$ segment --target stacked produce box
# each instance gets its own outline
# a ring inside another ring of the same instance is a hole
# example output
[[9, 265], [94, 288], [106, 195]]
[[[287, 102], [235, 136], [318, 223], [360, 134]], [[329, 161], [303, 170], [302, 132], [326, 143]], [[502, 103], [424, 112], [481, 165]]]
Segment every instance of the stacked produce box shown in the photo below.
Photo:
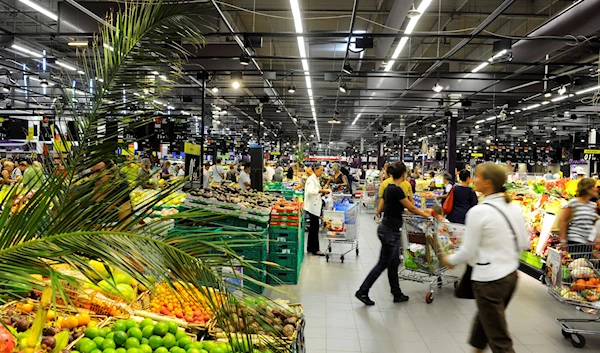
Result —
[[300, 273], [300, 269], [304, 254], [305, 219], [302, 211], [303, 207], [301, 202], [280, 200], [271, 210], [271, 217], [269, 231], [269, 249], [268, 260], [281, 266], [284, 268], [276, 268], [272, 267], [268, 268], [269, 277], [268, 282], [274, 284], [297, 284]]

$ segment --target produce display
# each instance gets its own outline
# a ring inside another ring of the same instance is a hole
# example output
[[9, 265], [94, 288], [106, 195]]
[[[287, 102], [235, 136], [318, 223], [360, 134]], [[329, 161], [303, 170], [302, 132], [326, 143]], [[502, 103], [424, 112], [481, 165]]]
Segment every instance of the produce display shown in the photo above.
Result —
[[[154, 200], [160, 192], [158, 190], [148, 189], [144, 189], [142, 190], [136, 190], [130, 193], [130, 197], [133, 207], [148, 203], [154, 204]], [[156, 206], [169, 207], [174, 207], [183, 206], [184, 202], [185, 202], [186, 194], [178, 191], [179, 192], [174, 192], [163, 199], [157, 202], [156, 201]]]
[[238, 205], [241, 207], [248, 209], [257, 209], [261, 210], [265, 208], [270, 208], [279, 197], [252, 190], [241, 190], [232, 186], [224, 185], [220, 186], [213, 187], [206, 189], [195, 189], [188, 192], [191, 196], [214, 200], [233, 205]]
[[[182, 319], [189, 323], [195, 324], [204, 325], [208, 322], [212, 315], [207, 303], [207, 299], [199, 290], [194, 288], [193, 292], [189, 293], [190, 288], [184, 288], [180, 283], [175, 284], [178, 293], [177, 297], [172, 290], [167, 285], [161, 284], [156, 286], [156, 291], [150, 303], [150, 311], [155, 313]], [[222, 301], [222, 295], [212, 291], [213, 300]]]

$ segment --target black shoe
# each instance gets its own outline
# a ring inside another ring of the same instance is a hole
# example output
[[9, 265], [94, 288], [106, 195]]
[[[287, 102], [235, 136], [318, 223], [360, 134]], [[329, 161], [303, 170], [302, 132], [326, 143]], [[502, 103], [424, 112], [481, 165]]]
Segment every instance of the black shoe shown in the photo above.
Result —
[[367, 294], [364, 294], [359, 291], [357, 291], [354, 296], [366, 305], [369, 306], [375, 305], [375, 302], [371, 300]]
[[399, 294], [401, 295], [395, 295], [394, 298], [393, 302], [396, 303], [404, 302], [409, 300], [409, 297], [403, 294]]

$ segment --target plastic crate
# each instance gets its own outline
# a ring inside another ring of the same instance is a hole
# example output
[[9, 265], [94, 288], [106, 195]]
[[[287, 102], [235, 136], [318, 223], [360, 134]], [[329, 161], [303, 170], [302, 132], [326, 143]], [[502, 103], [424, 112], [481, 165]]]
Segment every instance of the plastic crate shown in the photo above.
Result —
[[300, 270], [289, 270], [273, 268], [268, 268], [268, 272], [270, 276], [267, 279], [267, 283], [276, 285], [281, 283], [286, 284], [297, 284], [300, 274]]
[[300, 264], [299, 255], [298, 253], [294, 254], [276, 254], [270, 253], [268, 256], [269, 261], [277, 264], [283, 267], [287, 270], [294, 270], [299, 271]]
[[281, 243], [275, 242], [269, 244], [269, 255], [274, 254], [298, 254], [299, 244], [298, 242], [294, 243], [288, 242], [290, 243]]
[[239, 250], [235, 249], [236, 253], [238, 256], [242, 256], [244, 259], [258, 261], [266, 261], [267, 259], [267, 250], [266, 243], [264, 246], [250, 247]]

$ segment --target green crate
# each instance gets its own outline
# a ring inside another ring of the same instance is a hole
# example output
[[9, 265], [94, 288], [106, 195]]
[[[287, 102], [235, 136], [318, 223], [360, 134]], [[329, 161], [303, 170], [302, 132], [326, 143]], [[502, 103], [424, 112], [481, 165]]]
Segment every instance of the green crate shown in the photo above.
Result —
[[[244, 269], [246, 275], [263, 283], [266, 283], [267, 275], [266, 269], [266, 265], [262, 264], [257, 264], [253, 266], [258, 270], [248, 269]], [[244, 282], [244, 287], [258, 294], [262, 294], [264, 291], [264, 286], [263, 286], [247, 281]]]
[[266, 279], [268, 284], [281, 284], [280, 281], [284, 284], [297, 284], [299, 279], [300, 271], [298, 270], [289, 270], [273, 268], [268, 268], [268, 272], [270, 276]]
[[299, 271], [299, 267], [301, 262], [299, 260], [299, 253], [293, 254], [277, 254], [269, 253], [268, 260], [277, 264], [283, 267], [287, 270], [294, 270]]
[[253, 292], [257, 294], [263, 294], [264, 290], [265, 290], [264, 286], [263, 286], [253, 283], [247, 282], [249, 283], [244, 283], [244, 288]]
[[264, 246], [256, 247], [250, 247], [238, 250], [236, 250], [236, 254], [239, 256], [243, 257], [244, 259], [258, 261], [266, 261], [267, 259], [267, 252], [266, 243]]
[[288, 242], [290, 243], [282, 243], [277, 242], [273, 243], [269, 243], [269, 254], [298, 254], [299, 244], [298, 242], [294, 243]]

